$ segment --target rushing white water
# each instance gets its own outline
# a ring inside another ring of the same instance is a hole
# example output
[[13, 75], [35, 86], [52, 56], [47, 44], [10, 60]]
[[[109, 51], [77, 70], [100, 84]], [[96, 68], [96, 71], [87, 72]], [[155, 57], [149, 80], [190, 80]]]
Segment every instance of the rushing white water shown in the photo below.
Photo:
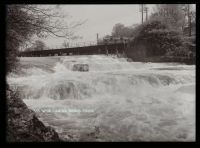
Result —
[[[20, 59], [24, 66], [18, 75], [12, 74], [7, 79], [10, 85], [18, 89], [24, 101], [31, 109], [35, 110], [42, 121], [46, 124], [54, 127], [63, 139], [75, 141], [195, 141], [195, 65], [186, 65], [175, 63], [151, 63], [129, 62], [124, 58], [119, 58], [108, 56], [92, 55], [90, 56], [73, 56], [57, 57], [57, 62], [50, 62], [52, 57], [24, 58]], [[84, 72], [72, 71], [73, 64], [89, 64], [89, 72]]]

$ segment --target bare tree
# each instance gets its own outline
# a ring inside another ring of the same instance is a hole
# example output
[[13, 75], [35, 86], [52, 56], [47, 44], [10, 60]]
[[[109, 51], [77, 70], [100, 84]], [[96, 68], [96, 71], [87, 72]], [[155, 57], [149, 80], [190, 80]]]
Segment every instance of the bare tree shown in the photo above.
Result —
[[62, 44], [62, 45], [64, 48], [68, 48], [69, 46], [69, 42], [64, 41]]
[[34, 49], [36, 51], [44, 50], [46, 47], [45, 43], [44, 42], [40, 40], [36, 40], [34, 46], [33, 50]]
[[7, 68], [7, 72], [12, 71], [12, 69], [16, 63], [17, 61], [17, 56], [19, 48], [28, 42], [31, 42], [31, 38], [35, 35], [41, 38], [48, 37], [46, 36], [51, 36], [62, 37], [67, 39], [72, 38], [74, 38], [74, 29], [79, 26], [83, 24], [85, 21], [76, 22], [71, 24], [72, 25], [67, 25], [64, 21], [65, 15], [61, 15], [61, 13], [59, 13], [59, 7], [56, 7], [56, 5], [51, 6], [41, 5], [7, 5], [6, 22], [7, 27], [6, 36], [6, 49], [7, 57], [6, 55]]
[[154, 12], [152, 16], [151, 15], [151, 20], [154, 19], [159, 20], [165, 23], [170, 27], [176, 30], [180, 30], [181, 31], [183, 23], [184, 23], [184, 14], [182, 10], [182, 5], [180, 4], [157, 4], [154, 10], [155, 10], [155, 14]]

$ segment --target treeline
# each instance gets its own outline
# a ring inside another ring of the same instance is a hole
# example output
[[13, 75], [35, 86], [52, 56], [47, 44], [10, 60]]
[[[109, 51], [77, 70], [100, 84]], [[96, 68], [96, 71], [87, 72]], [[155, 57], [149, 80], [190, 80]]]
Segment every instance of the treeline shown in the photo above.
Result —
[[19, 53], [20, 48], [24, 49], [28, 45], [33, 45], [27, 50], [43, 50], [47, 48], [44, 42], [37, 40], [33, 43], [32, 42], [33, 38], [37, 38], [42, 39], [48, 36], [60, 37], [65, 39], [77, 37], [74, 34], [73, 30], [84, 23], [84, 21], [74, 22], [70, 25], [66, 27], [66, 20], [65, 22], [67, 16], [60, 11], [60, 6], [56, 5], [26, 5], [14, 4], [12, 5], [7, 5], [6, 10], [6, 73], [14, 71], [18, 66], [18, 61], [17, 57]]
[[46, 44], [44, 42], [40, 40], [36, 40], [32, 45], [31, 47], [27, 48], [26, 47], [26, 51], [37, 51], [49, 49], [46, 47]]
[[177, 57], [181, 57], [196, 58], [196, 21], [195, 8], [193, 5], [185, 4], [163, 4], [159, 5], [156, 5], [154, 9], [155, 11], [151, 15], [147, 21], [142, 24], [136, 26], [136, 27], [131, 26], [126, 28], [123, 24], [117, 24], [113, 27], [112, 36], [123, 36], [131, 38], [130, 48], [127, 51], [127, 56], [134, 60], [143, 59], [150, 57], [156, 56]]

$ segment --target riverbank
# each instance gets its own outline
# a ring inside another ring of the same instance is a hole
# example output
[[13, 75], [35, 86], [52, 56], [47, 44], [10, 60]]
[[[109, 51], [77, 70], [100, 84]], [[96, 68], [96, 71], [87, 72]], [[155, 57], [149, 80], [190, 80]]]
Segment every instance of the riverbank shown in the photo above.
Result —
[[18, 97], [18, 93], [8, 89], [6, 90], [7, 98], [7, 122], [6, 137], [6, 141], [9, 142], [57, 142], [61, 141], [58, 135], [54, 129], [50, 127], [45, 126], [37, 117], [34, 111], [30, 110], [24, 102]]
[[195, 65], [196, 63], [196, 59], [194, 58], [182, 57], [166, 56], [156, 56], [154, 57], [143, 58], [142, 60], [142, 58], [135, 60], [137, 59], [131, 58], [134, 62], [138, 61], [136, 62], [154, 62], [159, 63], [170, 62], [183, 63], [189, 65]]

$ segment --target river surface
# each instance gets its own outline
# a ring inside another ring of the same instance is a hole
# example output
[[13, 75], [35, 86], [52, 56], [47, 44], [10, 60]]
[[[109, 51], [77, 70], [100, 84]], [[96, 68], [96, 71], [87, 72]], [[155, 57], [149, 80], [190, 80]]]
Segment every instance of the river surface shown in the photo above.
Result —
[[[196, 82], [195, 77], [196, 65], [187, 65], [175, 63], [153, 63], [129, 62], [124, 58], [119, 58], [112, 56], [93, 55], [89, 56], [72, 56], [50, 57], [24, 57], [19, 59], [22, 67], [18, 74], [12, 74], [7, 77], [7, 81], [12, 87], [20, 92], [20, 96], [30, 109], [34, 110], [39, 118], [46, 125], [52, 126], [59, 134], [61, 138], [67, 141], [195, 141], [195, 132], [196, 128], [195, 123], [195, 98], [196, 100], [195, 92]], [[72, 71], [74, 64], [89, 64], [89, 72]]]

